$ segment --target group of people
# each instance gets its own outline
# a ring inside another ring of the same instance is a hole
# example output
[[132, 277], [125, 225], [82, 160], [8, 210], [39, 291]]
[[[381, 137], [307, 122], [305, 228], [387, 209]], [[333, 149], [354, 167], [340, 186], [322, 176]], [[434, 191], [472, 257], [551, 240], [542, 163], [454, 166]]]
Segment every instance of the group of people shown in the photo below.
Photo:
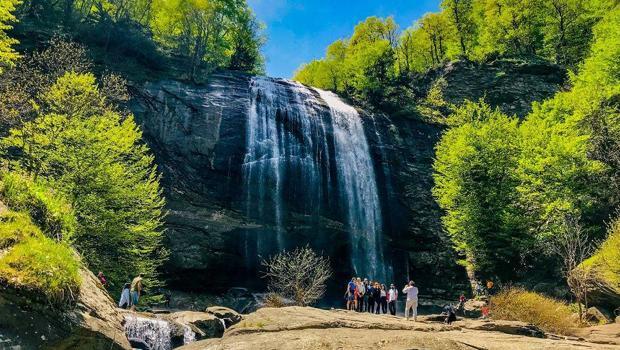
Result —
[[[399, 292], [395, 285], [391, 284], [388, 290], [384, 284], [377, 281], [370, 281], [366, 278], [353, 277], [347, 285], [345, 293], [346, 304], [347, 310], [353, 310], [359, 312], [366, 312], [378, 314], [382, 313], [387, 314], [389, 308], [390, 315], [396, 315], [396, 304]], [[406, 296], [406, 302], [405, 315], [408, 320], [411, 310], [414, 320], [417, 320], [418, 289], [413, 281], [404, 286], [402, 291]]]
[[131, 283], [125, 283], [122, 290], [120, 300], [118, 306], [124, 309], [130, 308], [131, 310], [135, 310], [141, 296], [143, 289], [143, 274], [139, 274], [138, 276], [133, 279]]

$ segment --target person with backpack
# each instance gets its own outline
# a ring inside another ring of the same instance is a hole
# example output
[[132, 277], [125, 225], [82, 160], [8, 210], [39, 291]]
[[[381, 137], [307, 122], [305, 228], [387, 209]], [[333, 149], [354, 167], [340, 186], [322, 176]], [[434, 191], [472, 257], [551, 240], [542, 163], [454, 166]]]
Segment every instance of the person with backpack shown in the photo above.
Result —
[[389, 291], [387, 293], [387, 301], [389, 309], [391, 315], [396, 315], [396, 302], [398, 298], [398, 292], [394, 284], [391, 284]]
[[140, 298], [143, 292], [143, 275], [141, 272], [138, 276], [133, 279], [130, 286], [131, 304], [131, 310], [134, 311], [139, 302], [139, 298]]
[[346, 306], [348, 310], [352, 310], [352, 307], [356, 305], [355, 297], [357, 285], [356, 287], [356, 279], [354, 276], [349, 283], [348, 282], [347, 287], [345, 293], [345, 297], [347, 302]]

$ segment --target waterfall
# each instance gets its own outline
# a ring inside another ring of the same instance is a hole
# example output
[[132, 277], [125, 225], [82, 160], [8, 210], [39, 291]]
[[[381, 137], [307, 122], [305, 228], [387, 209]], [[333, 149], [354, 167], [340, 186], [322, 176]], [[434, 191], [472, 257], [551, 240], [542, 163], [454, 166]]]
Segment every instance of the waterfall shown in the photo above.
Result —
[[[286, 211], [284, 196], [285, 185], [289, 202], [304, 203], [301, 212], [318, 214], [323, 194], [322, 190], [329, 181], [329, 172], [320, 170], [329, 166], [329, 159], [326, 134], [326, 124], [321, 116], [315, 110], [317, 103], [312, 92], [300, 84], [261, 77], [256, 77], [251, 80], [251, 100], [248, 116], [246, 136], [247, 149], [243, 165], [243, 172], [246, 201], [246, 214], [251, 218], [271, 222], [276, 230], [275, 245], [278, 250], [286, 248], [283, 216]], [[256, 241], [256, 250], [260, 255], [269, 252], [269, 240], [265, 237], [259, 237]], [[246, 238], [246, 256], [250, 256], [248, 244]], [[290, 186], [293, 178], [296, 186]]]
[[[128, 339], [137, 339], [142, 341], [148, 345], [150, 350], [172, 350], [172, 330], [168, 321], [136, 316], [133, 315], [125, 317], [125, 332]], [[196, 335], [188, 325], [181, 325], [183, 329], [183, 344], [188, 344], [196, 340]]]
[[340, 213], [338, 219], [344, 223], [349, 236], [351, 266], [357, 275], [385, 279], [381, 235], [382, 225], [380, 204], [373, 164], [361, 119], [355, 108], [346, 104], [331, 92], [312, 89], [291, 81], [255, 76], [250, 83], [250, 101], [247, 121], [245, 158], [242, 166], [246, 216], [268, 226], [255, 237], [245, 237], [245, 255], [247, 264], [256, 266], [256, 261], [250, 261], [253, 257], [266, 255], [296, 245], [287, 239], [286, 216], [296, 213], [308, 218], [330, 217]]
[[146, 343], [151, 350], [168, 350], [172, 349], [171, 340], [171, 330], [168, 322], [162, 320], [158, 320], [134, 316], [125, 317], [125, 331], [128, 338], [140, 339]]
[[350, 232], [352, 264], [357, 274], [385, 281], [385, 276], [381, 235], [382, 223], [380, 205], [373, 163], [370, 154], [368, 144], [360, 117], [356, 109], [346, 104], [337, 96], [331, 92], [319, 90], [320, 96], [329, 106], [331, 110], [335, 149], [336, 162], [339, 185], [342, 190], [342, 201], [346, 206], [348, 227]]

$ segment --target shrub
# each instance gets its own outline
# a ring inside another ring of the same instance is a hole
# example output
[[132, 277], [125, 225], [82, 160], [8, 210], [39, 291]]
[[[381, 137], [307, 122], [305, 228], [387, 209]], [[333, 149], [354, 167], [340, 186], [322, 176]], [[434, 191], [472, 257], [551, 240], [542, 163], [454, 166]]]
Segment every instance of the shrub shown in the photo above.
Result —
[[537, 293], [524, 290], [520, 288], [509, 288], [502, 291], [496, 295], [492, 296], [490, 303], [491, 316], [497, 319], [520, 321], [530, 323], [540, 328], [545, 331], [560, 334], [569, 334], [573, 328], [578, 326], [577, 320], [574, 316], [569, 306], [562, 302]]
[[273, 293], [268, 293], [265, 299], [264, 304], [265, 307], [278, 308], [280, 308], [286, 306], [286, 304], [282, 297], [280, 295]]
[[302, 248], [298, 248], [292, 251], [284, 251], [274, 256], [269, 260], [261, 262], [266, 269], [264, 277], [269, 279], [268, 286], [271, 293], [293, 300], [296, 305], [303, 306], [309, 305], [315, 302], [321, 298], [325, 291], [325, 282], [331, 277], [332, 273], [328, 259], [315, 253], [312, 249], [307, 246]]
[[8, 211], [0, 215], [0, 250], [8, 248], [29, 238], [38, 237], [42, 237], [42, 234], [39, 228], [33, 224], [30, 218], [27, 214]]
[[28, 212], [35, 222], [50, 237], [54, 238], [59, 241], [64, 240], [68, 240], [74, 233], [77, 226], [77, 222], [70, 205], [57, 193], [53, 192], [41, 184], [36, 182], [25, 176], [16, 173], [6, 172], [0, 174], [0, 195], [9, 207], [14, 210], [23, 211]]
[[67, 245], [63, 243], [58, 243], [51, 239], [41, 235], [37, 238], [28, 238], [17, 244], [0, 257], [0, 281], [14, 288], [40, 294], [53, 304], [60, 304], [73, 301], [77, 295], [80, 283], [79, 270], [80, 264], [73, 250]]

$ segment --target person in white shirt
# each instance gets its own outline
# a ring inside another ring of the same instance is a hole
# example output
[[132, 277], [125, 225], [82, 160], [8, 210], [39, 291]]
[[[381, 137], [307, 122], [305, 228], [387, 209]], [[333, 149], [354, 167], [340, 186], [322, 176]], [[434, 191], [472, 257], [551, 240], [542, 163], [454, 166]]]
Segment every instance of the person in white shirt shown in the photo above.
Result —
[[389, 288], [387, 299], [390, 312], [391, 315], [396, 315], [396, 302], [398, 298], [398, 292], [394, 284], [391, 284], [390, 289]]
[[126, 283], [123, 288], [118, 306], [121, 308], [126, 309], [131, 306], [130, 293], [130, 284]]
[[405, 314], [407, 320], [409, 320], [409, 310], [412, 308], [414, 321], [417, 321], [417, 315], [418, 293], [418, 289], [413, 281], [410, 281], [408, 285], [403, 288], [403, 292], [407, 295], [406, 301]]

